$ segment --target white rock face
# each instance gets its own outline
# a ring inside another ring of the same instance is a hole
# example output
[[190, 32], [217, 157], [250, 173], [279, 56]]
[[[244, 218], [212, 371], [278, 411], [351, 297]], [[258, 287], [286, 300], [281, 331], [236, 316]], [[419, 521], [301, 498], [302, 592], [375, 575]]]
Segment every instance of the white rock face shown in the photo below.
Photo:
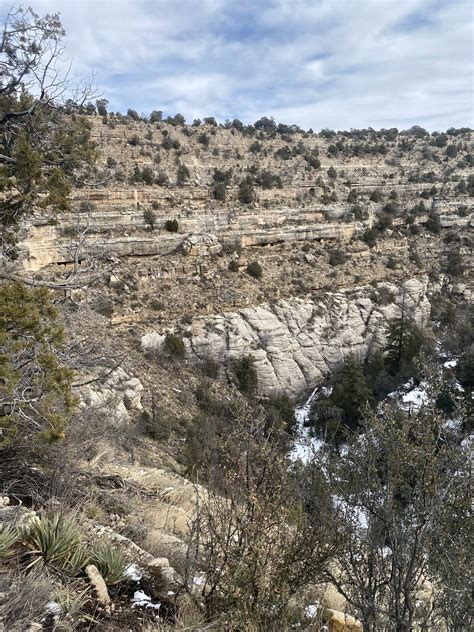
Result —
[[80, 398], [79, 407], [85, 410], [93, 410], [104, 413], [110, 416], [119, 423], [130, 420], [130, 412], [142, 410], [141, 397], [143, 386], [138, 378], [134, 378], [127, 374], [125, 370], [120, 367], [112, 372], [106, 379], [87, 384], [79, 388], [79, 394]]
[[[192, 322], [189, 338], [185, 339], [188, 354], [196, 359], [210, 358], [227, 365], [234, 359], [250, 353], [255, 359], [260, 393], [285, 393], [296, 395], [313, 386], [326, 374], [333, 370], [351, 352], [362, 358], [371, 350], [384, 346], [387, 323], [404, 313], [421, 325], [425, 325], [430, 315], [430, 305], [426, 297], [428, 277], [407, 280], [401, 287], [381, 282], [377, 289], [367, 286], [326, 294], [317, 300], [295, 298], [279, 301], [273, 304], [266, 303], [213, 317], [199, 317]], [[158, 342], [160, 335], [146, 334], [142, 340], [143, 347], [148, 347], [152, 340]]]

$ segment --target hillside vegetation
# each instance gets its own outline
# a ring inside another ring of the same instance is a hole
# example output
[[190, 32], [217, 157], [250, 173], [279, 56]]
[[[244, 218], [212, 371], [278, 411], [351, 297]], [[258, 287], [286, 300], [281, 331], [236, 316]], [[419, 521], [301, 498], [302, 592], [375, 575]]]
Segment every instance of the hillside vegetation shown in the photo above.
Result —
[[0, 84], [0, 463], [0, 629], [16, 632], [39, 630], [199, 630], [252, 631], [307, 630], [354, 631], [469, 630], [472, 625], [470, 471], [474, 384], [472, 251], [474, 143], [471, 129], [431, 133], [419, 127], [403, 130], [308, 131], [264, 117], [252, 124], [208, 118], [187, 123], [182, 115], [114, 113], [88, 89], [73, 92], [55, 67], [64, 33], [57, 15], [42, 17], [19, 7], [5, 17]]

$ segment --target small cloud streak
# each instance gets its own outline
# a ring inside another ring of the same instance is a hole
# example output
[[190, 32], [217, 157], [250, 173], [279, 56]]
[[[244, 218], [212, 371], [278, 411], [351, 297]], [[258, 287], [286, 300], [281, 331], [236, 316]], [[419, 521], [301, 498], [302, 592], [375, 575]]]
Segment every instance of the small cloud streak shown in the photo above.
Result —
[[196, 117], [214, 116], [219, 120], [239, 118], [245, 122], [254, 122], [258, 117], [272, 115], [279, 121], [298, 124], [305, 128], [406, 127], [417, 124], [433, 129], [473, 125], [472, 8], [469, 0], [290, 0], [240, 0], [182, 0], [178, 3], [167, 0], [36, 0], [33, 7], [39, 13], [60, 12], [67, 34], [67, 52], [78, 74], [96, 73], [99, 87], [110, 102], [110, 109], [124, 111], [130, 107], [145, 114], [157, 108], [171, 114], [182, 112], [189, 121]]

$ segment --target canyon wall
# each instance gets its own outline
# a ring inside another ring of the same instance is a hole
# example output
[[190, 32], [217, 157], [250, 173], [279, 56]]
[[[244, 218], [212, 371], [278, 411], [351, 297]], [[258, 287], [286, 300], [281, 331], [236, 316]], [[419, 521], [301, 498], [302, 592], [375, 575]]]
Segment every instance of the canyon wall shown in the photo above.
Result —
[[[343, 358], [352, 353], [363, 359], [370, 349], [374, 350], [384, 345], [388, 322], [404, 314], [422, 326], [427, 323], [430, 313], [430, 304], [426, 296], [428, 277], [408, 280], [398, 287], [389, 283], [380, 283], [377, 287], [367, 286], [344, 291], [325, 293], [316, 299], [294, 297], [272, 303], [266, 303], [208, 318], [204, 317], [194, 318], [184, 337], [188, 355], [194, 361], [213, 360], [226, 367], [232, 367], [232, 361], [247, 355], [253, 355], [258, 376], [258, 387], [261, 394], [285, 393], [295, 396], [314, 386], [320, 379], [340, 364]], [[142, 347], [146, 352], [159, 351], [164, 339], [163, 334], [151, 331], [142, 336]]]

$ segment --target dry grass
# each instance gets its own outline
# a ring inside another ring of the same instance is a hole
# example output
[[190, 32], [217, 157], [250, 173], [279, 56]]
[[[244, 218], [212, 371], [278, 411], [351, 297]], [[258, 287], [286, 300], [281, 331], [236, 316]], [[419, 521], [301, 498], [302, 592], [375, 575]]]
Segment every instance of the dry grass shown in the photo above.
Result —
[[24, 632], [31, 622], [38, 622], [45, 616], [45, 607], [54, 589], [53, 584], [44, 571], [37, 570], [26, 575], [18, 573], [2, 573], [1, 578], [1, 592], [3, 596], [0, 602], [0, 619], [3, 623], [6, 630], [10, 632]]

